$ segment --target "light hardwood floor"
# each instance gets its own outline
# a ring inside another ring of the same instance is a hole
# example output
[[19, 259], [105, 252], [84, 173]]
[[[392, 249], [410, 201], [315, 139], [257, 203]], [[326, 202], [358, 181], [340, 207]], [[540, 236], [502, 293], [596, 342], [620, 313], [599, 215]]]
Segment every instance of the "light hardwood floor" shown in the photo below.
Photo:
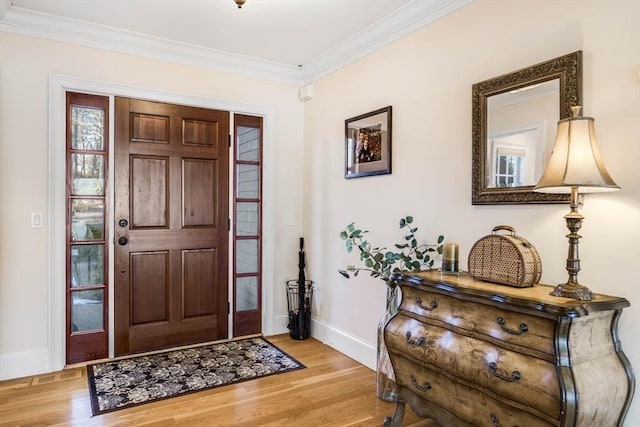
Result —
[[[76, 367], [53, 373], [0, 382], [0, 426], [16, 426], [33, 427], [58, 425], [63, 426], [219, 426], [381, 426], [385, 416], [393, 414], [394, 404], [383, 402], [375, 397], [375, 372], [312, 338], [300, 341], [293, 340], [286, 334], [267, 338], [273, 343], [308, 367], [307, 368], [152, 403], [97, 416], [92, 416], [85, 367]], [[419, 419], [408, 406], [403, 425], [414, 427], [436, 427], [431, 421]]]

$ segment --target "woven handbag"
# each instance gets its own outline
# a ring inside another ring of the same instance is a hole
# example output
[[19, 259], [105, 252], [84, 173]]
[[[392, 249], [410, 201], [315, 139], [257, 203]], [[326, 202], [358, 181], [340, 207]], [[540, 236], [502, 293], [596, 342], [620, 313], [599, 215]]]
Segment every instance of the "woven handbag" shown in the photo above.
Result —
[[[482, 238], [476, 242], [469, 253], [468, 262], [468, 270], [471, 276], [476, 279], [518, 287], [530, 287], [538, 283], [542, 273], [541, 260], [534, 246], [524, 238], [516, 235], [514, 228], [506, 225], [499, 225], [493, 228], [493, 233]], [[501, 231], [506, 231], [511, 234], [497, 234]]]

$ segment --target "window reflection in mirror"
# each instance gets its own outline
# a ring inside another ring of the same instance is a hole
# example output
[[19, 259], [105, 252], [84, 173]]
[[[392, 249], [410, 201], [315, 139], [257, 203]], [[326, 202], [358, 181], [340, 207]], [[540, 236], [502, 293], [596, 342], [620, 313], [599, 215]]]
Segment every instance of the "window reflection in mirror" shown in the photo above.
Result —
[[554, 79], [546, 82], [538, 83], [488, 97], [487, 102], [487, 130], [486, 169], [485, 184], [487, 188], [532, 186], [538, 181], [553, 147], [555, 135], [555, 125], [559, 119], [559, 79]]
[[[569, 198], [566, 194], [534, 193], [533, 188], [549, 158], [555, 142], [555, 134], [558, 120], [571, 116], [571, 105], [582, 105], [582, 51], [572, 53], [472, 84], [472, 204], [568, 203]], [[532, 112], [542, 109], [541, 104], [555, 104], [553, 109], [536, 115]], [[558, 94], [553, 101], [545, 95], [554, 91]], [[557, 85], [552, 89], [546, 87], [547, 81]]]

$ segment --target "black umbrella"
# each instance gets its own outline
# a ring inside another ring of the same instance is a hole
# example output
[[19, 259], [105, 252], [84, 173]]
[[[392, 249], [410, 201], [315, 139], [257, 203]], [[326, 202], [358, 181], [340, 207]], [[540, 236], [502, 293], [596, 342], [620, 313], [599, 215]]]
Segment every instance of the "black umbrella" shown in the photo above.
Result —
[[298, 330], [300, 334], [300, 338], [303, 338], [305, 327], [306, 308], [305, 305], [305, 291], [306, 279], [304, 270], [305, 266], [304, 241], [304, 237], [300, 237], [299, 262], [298, 290], [299, 301], [298, 310], [298, 321], [299, 325]]

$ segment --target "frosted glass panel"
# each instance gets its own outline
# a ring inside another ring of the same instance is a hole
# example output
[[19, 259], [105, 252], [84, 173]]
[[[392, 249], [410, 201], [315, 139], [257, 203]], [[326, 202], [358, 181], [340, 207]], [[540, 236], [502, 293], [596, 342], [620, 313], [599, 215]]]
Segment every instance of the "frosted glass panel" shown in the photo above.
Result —
[[258, 273], [258, 240], [255, 240], [236, 240], [236, 273]]
[[258, 306], [258, 284], [257, 277], [243, 277], [241, 278], [237, 278], [236, 283], [236, 311], [242, 311], [257, 310]]

